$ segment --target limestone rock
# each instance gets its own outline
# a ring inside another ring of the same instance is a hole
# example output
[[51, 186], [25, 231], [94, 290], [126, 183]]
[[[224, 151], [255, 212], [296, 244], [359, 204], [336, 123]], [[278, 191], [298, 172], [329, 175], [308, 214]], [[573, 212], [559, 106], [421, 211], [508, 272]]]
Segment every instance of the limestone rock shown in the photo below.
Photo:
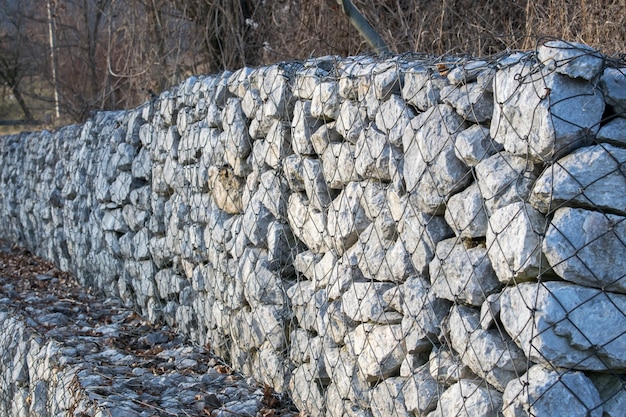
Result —
[[541, 365], [533, 365], [525, 375], [511, 381], [507, 386], [503, 396], [503, 416], [508, 417], [553, 416], [559, 415], [599, 417], [603, 416], [603, 407], [597, 390], [590, 379], [581, 372], [566, 371], [549, 369]]
[[[554, 72], [547, 68], [538, 69], [530, 63], [521, 63], [498, 71], [494, 79], [494, 111], [491, 126], [491, 136], [509, 152], [524, 157], [528, 156], [532, 161], [539, 162], [548, 161], [564, 153], [587, 144], [598, 131], [604, 110], [604, 100], [591, 83]], [[528, 123], [527, 114], [533, 114], [533, 123]]]
[[562, 208], [556, 211], [545, 236], [543, 243], [543, 252], [556, 273], [565, 280], [582, 285], [620, 293], [626, 293], [626, 260], [623, 255], [626, 245], [626, 217], [601, 213], [582, 209]]
[[294, 115], [291, 126], [292, 128], [291, 140], [293, 150], [300, 155], [310, 155], [314, 154], [314, 149], [311, 142], [311, 134], [324, 123], [311, 114], [311, 101], [296, 101], [294, 109]]
[[265, 163], [274, 169], [280, 168], [284, 158], [292, 153], [291, 144], [291, 131], [287, 125], [280, 121], [275, 121], [270, 128], [266, 137], [263, 159]]
[[301, 193], [294, 193], [289, 197], [288, 206], [288, 218], [289, 224], [295, 236], [303, 242], [309, 249], [315, 253], [324, 253], [332, 246], [325, 232], [327, 221], [327, 216], [322, 212], [311, 206], [306, 199]]
[[504, 290], [500, 302], [500, 317], [505, 329], [532, 362], [540, 363], [550, 366], [579, 370], [626, 370], [626, 323], [623, 319], [626, 303], [626, 296], [563, 282], [551, 281], [540, 284], [526, 282]]
[[384, 380], [373, 389], [371, 395], [371, 406], [373, 417], [412, 417], [413, 415], [406, 408], [403, 388], [406, 382], [406, 378], [402, 377], [391, 377]]
[[428, 415], [430, 417], [446, 417], [450, 416], [465, 417], [472, 417], [476, 416], [489, 417], [497, 417], [500, 413], [502, 405], [502, 395], [498, 392], [489, 387], [470, 380], [462, 380], [457, 383], [449, 387], [446, 391], [442, 393], [439, 399], [437, 409]]
[[308, 158], [304, 158], [302, 162], [304, 170], [304, 174], [303, 179], [308, 198], [312, 205], [319, 210], [326, 210], [331, 201], [330, 193], [326, 182], [324, 162], [317, 159]]
[[212, 193], [215, 202], [220, 209], [230, 214], [238, 214], [243, 210], [241, 198], [242, 194], [243, 181], [239, 177], [235, 176], [232, 170], [228, 167], [218, 168], [214, 166], [209, 168], [209, 187]]
[[463, 120], [449, 105], [440, 105], [432, 108], [412, 119], [403, 137], [404, 160], [412, 162], [403, 164], [404, 176], [407, 190], [414, 195], [420, 210], [429, 213], [436, 214], [443, 211], [442, 203], [446, 201], [450, 195], [466, 186], [469, 182], [468, 169], [455, 155], [454, 144], [456, 135], [462, 130]]
[[411, 276], [400, 287], [402, 300], [401, 301], [401, 312], [403, 313], [402, 328], [406, 342], [407, 351], [411, 353], [418, 353], [429, 349], [437, 342], [437, 338], [441, 330], [440, 328], [450, 309], [450, 301], [441, 298], [437, 298], [432, 290], [427, 278], [419, 276]]
[[356, 322], [367, 322], [369, 321], [380, 322], [388, 306], [380, 296], [380, 294], [392, 287], [392, 284], [379, 282], [353, 282], [342, 296], [342, 303], [343, 311], [347, 317]]
[[488, 62], [480, 60], [468, 60], [463, 62], [459, 65], [456, 65], [447, 72], [446, 77], [452, 85], [458, 85], [470, 83], [476, 80], [481, 73], [488, 67]]
[[476, 166], [480, 162], [485, 159], [502, 150], [502, 145], [496, 142], [490, 137], [489, 128], [478, 124], [475, 124], [464, 130], [457, 135], [455, 142], [455, 153], [457, 157], [470, 167]]
[[605, 125], [601, 127], [597, 135], [596, 139], [601, 142], [608, 143], [612, 145], [619, 146], [623, 147], [626, 146], [626, 118], [620, 117], [621, 118], [616, 118], [610, 121]]
[[387, 135], [387, 139], [390, 144], [397, 147], [402, 146], [402, 137], [406, 128], [414, 116], [415, 118], [415, 113], [400, 96], [393, 94], [390, 98], [381, 105], [375, 117], [376, 126]]
[[591, 379], [599, 393], [602, 404], [603, 412], [603, 417], [617, 417], [623, 413], [624, 407], [626, 404], [626, 392], [623, 388], [622, 384], [623, 382], [621, 377], [616, 375], [602, 374], [593, 374], [588, 377]]
[[404, 401], [407, 411], [415, 413], [415, 415], [423, 415], [435, 409], [439, 396], [440, 388], [436, 381], [431, 375], [429, 369], [429, 365], [425, 364], [414, 370], [402, 388], [403, 392]]
[[428, 365], [431, 376], [441, 385], [448, 387], [464, 379], [479, 379], [467, 365], [462, 362], [456, 353], [451, 350], [446, 344], [434, 347], [430, 354]]
[[489, 219], [489, 227], [487, 231], [487, 243], [489, 258], [500, 282], [505, 283], [533, 280], [539, 275], [546, 272], [549, 268], [541, 249], [542, 240], [547, 221], [544, 216], [527, 203], [517, 202], [496, 210]]
[[615, 193], [614, 190], [626, 189], [626, 178], [621, 171], [621, 167], [626, 161], [626, 149], [620, 148], [607, 144], [601, 144], [580, 149], [560, 159], [554, 164], [545, 170], [535, 183], [529, 200], [533, 206], [543, 213], [547, 213], [551, 209], [563, 206], [578, 207], [607, 210], [621, 215], [626, 215], [626, 193]]
[[453, 85], [445, 87], [441, 90], [442, 101], [450, 105], [467, 121], [481, 123], [491, 119], [494, 107], [493, 100], [493, 95], [482, 86], [477, 83], [471, 83], [458, 86]]
[[366, 117], [358, 106], [351, 101], [347, 100], [341, 104], [339, 113], [335, 127], [338, 133], [344, 137], [348, 141], [355, 144], [361, 132], [366, 126]]
[[442, 77], [437, 73], [434, 74], [424, 68], [408, 69], [404, 74], [404, 84], [402, 88], [402, 95], [403, 99], [421, 111], [425, 111], [430, 108], [435, 106], [440, 103], [440, 90], [448, 84], [448, 80]]
[[312, 364], [305, 363], [295, 369], [292, 374], [289, 384], [289, 391], [294, 404], [301, 410], [306, 410], [314, 415], [321, 415], [325, 407], [325, 399], [317, 384], [310, 383], [315, 379], [315, 375], [312, 369]]
[[405, 278], [414, 273], [409, 254], [401, 240], [392, 240], [381, 232], [381, 227], [377, 227], [381, 222], [377, 218], [377, 222], [371, 224], [360, 234], [357, 244], [355, 244], [353, 254], [356, 258], [360, 269], [366, 278], [381, 281], [403, 282]]
[[346, 142], [329, 143], [322, 155], [323, 172], [329, 187], [335, 189], [340, 189], [350, 182], [359, 180], [358, 174], [355, 168], [354, 145]]
[[343, 137], [339, 134], [335, 128], [336, 122], [329, 122], [323, 124], [316, 130], [312, 133], [311, 138], [311, 142], [315, 152], [318, 155], [322, 155], [330, 143], [340, 142], [343, 141]]
[[353, 182], [348, 184], [336, 198], [332, 202], [328, 210], [328, 221], [327, 225], [329, 237], [333, 243], [333, 247], [339, 255], [342, 255], [346, 249], [354, 244], [358, 239], [359, 234], [363, 232], [371, 222], [361, 204], [361, 200], [363, 192], [361, 183]]
[[620, 115], [622, 117], [626, 117], [626, 74], [618, 68], [606, 68], [603, 73], [600, 79], [599, 86], [604, 94], [606, 103], [613, 108], [616, 114]]
[[554, 40], [546, 42], [538, 48], [538, 59], [544, 65], [558, 73], [566, 75], [573, 78], [582, 78], [586, 80], [592, 80], [602, 71], [604, 64], [604, 59], [596, 50], [586, 45], [578, 43], [559, 40]]
[[313, 117], [321, 119], [337, 119], [340, 105], [338, 93], [339, 89], [337, 81], [328, 81], [317, 84], [314, 90], [310, 110]]
[[484, 201], [480, 192], [480, 188], [477, 183], [474, 183], [462, 191], [450, 197], [446, 206], [445, 215], [446, 222], [452, 229], [458, 237], [465, 238], [476, 238], [486, 236], [488, 222]]
[[304, 182], [304, 168], [303, 164], [302, 159], [299, 155], [293, 154], [286, 157], [283, 161], [282, 167], [283, 171], [288, 183], [291, 190], [295, 192], [305, 191], [306, 189]]
[[464, 242], [459, 242], [457, 238], [451, 238], [442, 241], [437, 244], [435, 257], [430, 264], [430, 276], [432, 288], [437, 297], [446, 299], [455, 302], [460, 302], [480, 306], [487, 296], [499, 290], [500, 284], [487, 255], [487, 249], [483, 246], [468, 247]]
[[452, 236], [452, 232], [446, 223], [443, 217], [428, 215], [412, 209], [407, 209], [398, 224], [399, 237], [403, 242], [408, 253], [411, 253], [411, 260], [415, 271], [419, 274], [426, 274], [430, 263], [434, 257], [436, 245], [442, 240]]
[[450, 337], [451, 345], [457, 353], [462, 362], [466, 364], [479, 376], [484, 379], [499, 391], [503, 392], [508, 383], [526, 370], [527, 362], [523, 352], [508, 338], [504, 337], [498, 330], [483, 330], [480, 326], [480, 314], [477, 310], [456, 304], [451, 310], [449, 319]]
[[379, 179], [385, 181], [391, 181], [395, 173], [401, 169], [402, 153], [399, 148], [392, 145], [388, 142], [387, 135], [382, 132], [372, 123], [370, 126], [362, 131], [356, 144], [355, 151], [355, 160], [354, 162], [356, 171], [361, 177]]
[[[480, 192], [485, 202], [485, 207], [488, 215], [491, 215], [497, 209], [516, 202], [525, 201], [528, 197], [536, 177], [533, 171], [534, 166], [528, 162], [525, 158], [517, 156], [504, 152], [499, 152], [488, 158], [483, 160], [475, 167], [475, 171]], [[493, 175], [496, 171], [499, 175]]]
[[359, 367], [368, 381], [373, 381], [390, 376], [399, 369], [405, 354], [405, 348], [402, 337], [400, 325], [377, 325], [369, 323], [365, 323], [358, 326], [347, 338], [346, 343], [349, 349], [356, 359]]
[[236, 98], [229, 98], [224, 112], [223, 127], [225, 134], [225, 146], [226, 154], [234, 159], [247, 157], [252, 149], [252, 141], [249, 135], [246, 123], [246, 117], [241, 107], [241, 101]]

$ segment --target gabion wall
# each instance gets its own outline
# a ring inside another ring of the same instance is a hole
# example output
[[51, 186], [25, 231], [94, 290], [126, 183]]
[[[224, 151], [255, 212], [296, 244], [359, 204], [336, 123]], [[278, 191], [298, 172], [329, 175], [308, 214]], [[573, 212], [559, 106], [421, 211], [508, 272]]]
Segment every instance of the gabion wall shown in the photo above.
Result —
[[135, 110], [99, 114], [81, 126], [0, 138], [0, 233], [75, 273], [85, 284], [116, 296], [154, 322], [164, 321], [227, 359], [233, 367], [289, 396], [303, 413], [312, 416], [623, 416], [626, 399], [626, 216], [626, 66], [582, 45], [553, 40], [530, 52], [511, 53], [489, 59], [421, 56], [321, 58], [193, 78]]

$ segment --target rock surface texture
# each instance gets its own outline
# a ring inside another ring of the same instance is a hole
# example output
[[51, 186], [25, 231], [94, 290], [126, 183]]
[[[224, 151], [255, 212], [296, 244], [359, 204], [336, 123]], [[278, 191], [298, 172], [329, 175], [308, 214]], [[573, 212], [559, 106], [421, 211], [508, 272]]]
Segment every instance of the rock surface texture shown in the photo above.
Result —
[[[326, 57], [192, 78], [135, 110], [98, 114], [83, 125], [0, 138], [0, 234], [75, 274], [84, 284], [118, 300], [152, 322], [172, 326], [201, 346], [209, 345], [235, 369], [293, 400], [296, 407], [309, 416], [483, 416], [622, 415], [626, 398], [626, 140], [623, 135], [625, 68], [584, 45], [551, 41], [534, 52], [507, 54], [493, 61], [407, 57]], [[15, 326], [10, 316], [0, 314], [0, 326]]]

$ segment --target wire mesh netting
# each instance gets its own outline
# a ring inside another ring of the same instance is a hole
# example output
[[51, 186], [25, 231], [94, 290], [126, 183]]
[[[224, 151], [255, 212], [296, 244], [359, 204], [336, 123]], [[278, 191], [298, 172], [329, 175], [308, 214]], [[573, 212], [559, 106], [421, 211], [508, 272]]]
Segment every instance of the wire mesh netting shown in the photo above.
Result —
[[[626, 168], [626, 65], [585, 46], [551, 39], [530, 52], [511, 52], [488, 58], [426, 55], [326, 57], [192, 79], [132, 112], [102, 113], [84, 127], [8, 138], [2, 144], [1, 198], [4, 234], [75, 272], [81, 281], [137, 309], [148, 321], [168, 324], [225, 359], [232, 367], [267, 387], [256, 395], [256, 407], [230, 414], [219, 404], [202, 412], [211, 415], [287, 415], [296, 411], [267, 408], [268, 391], [292, 402], [302, 416], [624, 416], [626, 355]], [[18, 162], [27, 161], [27, 175], [18, 174]]]

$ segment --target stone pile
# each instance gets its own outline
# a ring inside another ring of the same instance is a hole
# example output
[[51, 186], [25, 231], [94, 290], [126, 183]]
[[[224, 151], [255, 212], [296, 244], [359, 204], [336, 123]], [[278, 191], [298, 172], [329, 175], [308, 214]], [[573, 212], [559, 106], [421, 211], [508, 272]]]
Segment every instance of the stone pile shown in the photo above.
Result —
[[0, 206], [3, 233], [75, 273], [88, 284], [118, 297], [153, 321], [174, 325], [200, 344], [209, 343], [239, 371], [290, 395], [297, 407], [313, 416], [516, 416], [544, 415], [621, 416], [626, 400], [623, 375], [626, 370], [626, 266], [622, 255], [626, 247], [626, 136], [626, 71], [589, 47], [552, 40], [533, 52], [509, 54], [493, 61], [418, 56], [321, 58], [193, 78], [135, 111], [99, 114], [82, 126], [1, 139]]

